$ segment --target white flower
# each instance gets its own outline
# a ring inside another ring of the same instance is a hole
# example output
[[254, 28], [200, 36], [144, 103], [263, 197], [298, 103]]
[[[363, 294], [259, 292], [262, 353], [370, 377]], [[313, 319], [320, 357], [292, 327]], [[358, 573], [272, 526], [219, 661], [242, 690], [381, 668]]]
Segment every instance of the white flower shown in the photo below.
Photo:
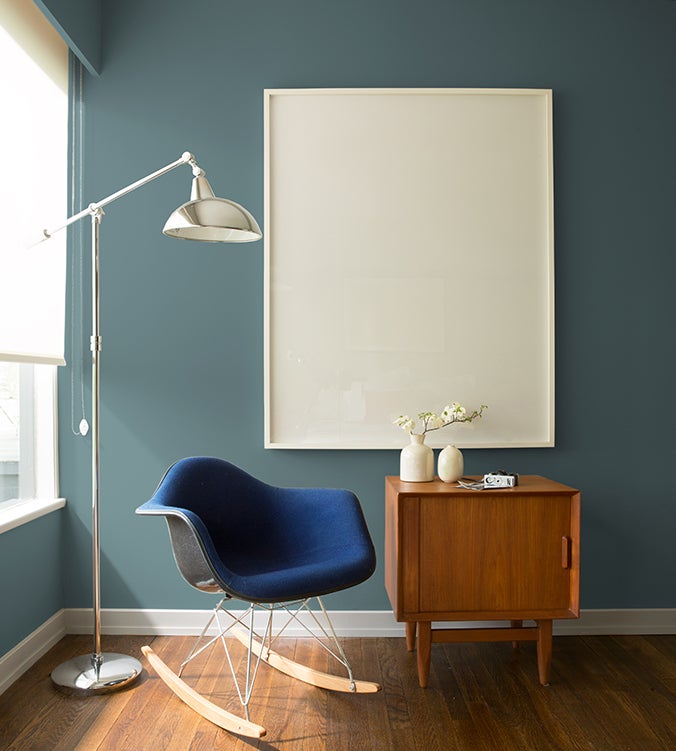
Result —
[[457, 402], [453, 402], [451, 405], [447, 405], [442, 412], [442, 416], [445, 421], [459, 420], [466, 415], [466, 409]]
[[433, 413], [429, 413], [424, 421], [427, 429], [430, 430], [437, 429], [443, 426], [443, 423], [446, 421], [441, 417]]
[[[466, 409], [457, 402], [453, 402], [445, 406], [440, 415], [432, 412], [420, 412], [416, 418], [422, 422], [421, 435], [425, 435], [428, 431], [436, 430], [458, 422], [466, 423], [471, 422], [475, 419], [482, 417], [483, 411], [488, 405], [481, 405], [478, 410], [473, 410], [468, 414]], [[407, 415], [401, 415], [392, 422], [394, 424], [410, 433], [414, 433], [416, 424], [416, 420], [411, 418]]]
[[407, 415], [401, 415], [392, 422], [404, 430], [412, 431], [416, 422]]

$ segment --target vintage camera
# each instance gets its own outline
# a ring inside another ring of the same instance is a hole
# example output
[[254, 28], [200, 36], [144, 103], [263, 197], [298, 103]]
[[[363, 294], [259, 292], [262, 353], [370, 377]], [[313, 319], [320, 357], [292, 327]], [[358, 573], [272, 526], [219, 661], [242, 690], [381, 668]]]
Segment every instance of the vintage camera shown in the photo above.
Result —
[[485, 474], [483, 478], [483, 484], [485, 489], [500, 488], [511, 488], [518, 485], [518, 474], [512, 473], [508, 473], [503, 470], [497, 472]]

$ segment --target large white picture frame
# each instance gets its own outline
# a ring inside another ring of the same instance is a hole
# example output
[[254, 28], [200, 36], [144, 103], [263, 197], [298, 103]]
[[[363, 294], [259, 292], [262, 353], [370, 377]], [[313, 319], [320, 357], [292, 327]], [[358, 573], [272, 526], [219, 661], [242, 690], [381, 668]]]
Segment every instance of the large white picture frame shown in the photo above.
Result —
[[434, 447], [454, 443], [460, 447], [537, 447], [554, 445], [554, 322], [552, 92], [541, 89], [273, 89], [265, 91], [265, 442], [266, 448], [355, 449], [400, 448], [408, 440], [392, 422], [398, 415], [440, 410], [453, 400], [471, 409], [489, 405], [482, 420], [429, 433], [427, 443]]

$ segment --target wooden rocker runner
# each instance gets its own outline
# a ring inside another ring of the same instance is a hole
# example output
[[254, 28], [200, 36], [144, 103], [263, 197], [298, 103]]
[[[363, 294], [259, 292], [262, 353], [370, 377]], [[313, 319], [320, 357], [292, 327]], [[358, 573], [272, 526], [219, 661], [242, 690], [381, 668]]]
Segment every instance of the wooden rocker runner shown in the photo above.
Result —
[[[172, 691], [196, 712], [227, 731], [253, 738], [265, 736], [266, 729], [250, 720], [249, 705], [260, 663], [264, 663], [294, 678], [328, 690], [370, 694], [381, 689], [377, 683], [355, 680], [350, 665], [319, 596], [356, 585], [370, 577], [375, 569], [375, 552], [358, 499], [348, 490], [309, 488], [280, 488], [263, 483], [225, 460], [207, 457], [194, 457], [181, 460], [168, 469], [151, 499], [136, 510], [139, 515], [163, 515], [167, 523], [174, 556], [181, 575], [192, 586], [209, 594], [221, 593], [221, 599], [178, 673], [171, 670], [149, 646], [142, 649], [151, 666]], [[233, 714], [206, 699], [180, 678], [185, 666], [217, 641], [222, 643], [245, 717]], [[289, 659], [271, 648], [291, 625], [304, 628], [347, 672], [347, 677], [319, 671]], [[237, 673], [229, 649], [234, 639], [247, 648], [243, 680]], [[235, 600], [249, 604], [246, 609], [234, 610], [225, 607]], [[272, 624], [275, 613], [285, 618], [281, 629]], [[319, 610], [309, 608], [313, 598], [318, 604]]]

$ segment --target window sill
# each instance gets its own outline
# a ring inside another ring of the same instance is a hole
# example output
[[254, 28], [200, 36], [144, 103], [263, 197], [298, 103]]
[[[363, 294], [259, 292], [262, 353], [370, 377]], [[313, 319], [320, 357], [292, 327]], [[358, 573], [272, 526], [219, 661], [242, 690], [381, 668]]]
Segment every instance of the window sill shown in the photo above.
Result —
[[21, 501], [10, 507], [0, 510], [0, 534], [17, 527], [62, 508], [67, 504], [65, 498], [58, 498], [56, 499], [40, 499]]

